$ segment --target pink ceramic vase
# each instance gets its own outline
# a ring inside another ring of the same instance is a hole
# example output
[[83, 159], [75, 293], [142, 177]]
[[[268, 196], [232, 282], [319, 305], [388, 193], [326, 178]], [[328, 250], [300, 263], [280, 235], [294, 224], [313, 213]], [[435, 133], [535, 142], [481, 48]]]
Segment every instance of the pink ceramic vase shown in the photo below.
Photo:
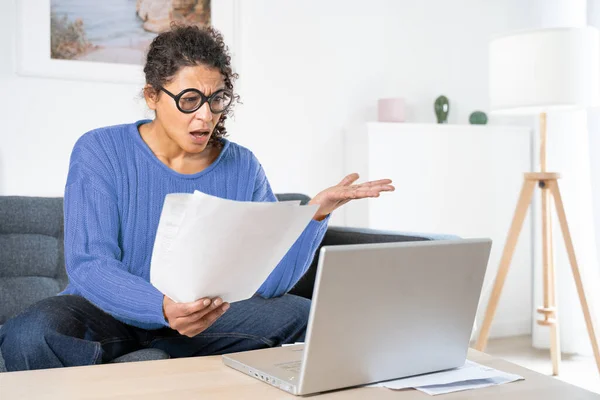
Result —
[[386, 98], [384, 99], [378, 99], [378, 122], [405, 122], [405, 102], [403, 98]]

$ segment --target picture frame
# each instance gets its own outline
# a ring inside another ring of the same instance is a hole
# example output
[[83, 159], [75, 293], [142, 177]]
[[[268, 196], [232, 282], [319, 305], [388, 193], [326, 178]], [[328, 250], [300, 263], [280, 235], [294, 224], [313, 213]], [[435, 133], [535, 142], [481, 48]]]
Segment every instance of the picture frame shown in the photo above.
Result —
[[[23, 76], [117, 83], [144, 84], [143, 65], [109, 63], [88, 61], [52, 59], [50, 55], [50, 22], [51, 0], [18, 0], [17, 5], [17, 23], [16, 70], [17, 74]], [[222, 33], [231, 52], [234, 62], [236, 58], [236, 48], [239, 41], [237, 37], [239, 33], [237, 28], [239, 7], [238, 0], [213, 0], [211, 4], [211, 24]]]

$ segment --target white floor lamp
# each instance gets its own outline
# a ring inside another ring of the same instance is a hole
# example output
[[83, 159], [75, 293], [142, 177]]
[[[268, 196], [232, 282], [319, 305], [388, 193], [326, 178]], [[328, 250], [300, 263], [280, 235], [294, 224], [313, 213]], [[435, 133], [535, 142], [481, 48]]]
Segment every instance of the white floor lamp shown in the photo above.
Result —
[[481, 351], [485, 349], [491, 325], [523, 223], [530, 204], [536, 184], [541, 189], [544, 305], [537, 310], [543, 317], [537, 323], [550, 327], [553, 374], [558, 375], [560, 359], [560, 347], [555, 288], [556, 284], [552, 245], [551, 206], [551, 194], [554, 201], [586, 325], [597, 365], [600, 372], [600, 349], [598, 345], [597, 332], [586, 295], [570, 232], [558, 183], [559, 173], [546, 171], [546, 112], [599, 106], [600, 100], [599, 71], [600, 42], [598, 29], [590, 27], [580, 28], [553, 28], [516, 32], [492, 40], [489, 49], [489, 75], [490, 103], [491, 113], [520, 114], [540, 114], [540, 172], [525, 173], [523, 186], [506, 242], [480, 333], [475, 348]]

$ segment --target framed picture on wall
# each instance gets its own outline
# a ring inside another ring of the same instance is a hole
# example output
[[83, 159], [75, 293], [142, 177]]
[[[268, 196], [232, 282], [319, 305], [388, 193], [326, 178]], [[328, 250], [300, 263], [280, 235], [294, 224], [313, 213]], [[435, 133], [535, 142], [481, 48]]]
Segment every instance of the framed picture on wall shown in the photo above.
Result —
[[143, 84], [143, 65], [148, 45], [158, 33], [167, 29], [172, 21], [194, 24], [200, 26], [211, 25], [222, 32], [235, 61], [235, 49], [238, 42], [236, 25], [238, 9], [237, 0], [112, 0], [92, 1], [70, 0], [18, 0], [17, 5], [18, 25], [17, 42], [17, 73], [24, 76], [52, 77], [66, 79]]

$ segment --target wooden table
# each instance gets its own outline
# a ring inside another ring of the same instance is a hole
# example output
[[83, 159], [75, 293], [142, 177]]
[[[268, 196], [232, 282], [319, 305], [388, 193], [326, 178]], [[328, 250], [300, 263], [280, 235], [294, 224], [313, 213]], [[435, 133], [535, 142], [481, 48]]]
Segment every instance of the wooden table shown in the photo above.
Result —
[[[43, 370], [0, 374], [0, 400], [49, 399], [65, 400], [102, 399], [205, 399], [209, 398], [228, 399], [300, 399], [225, 366], [219, 356], [211, 357], [178, 359]], [[503, 385], [436, 396], [430, 396], [412, 389], [394, 391], [384, 388], [361, 388], [337, 391], [309, 397], [313, 399], [395, 399], [399, 400], [420, 399], [492, 399], [529, 400], [533, 399], [560, 400], [600, 399], [599, 395], [491, 356], [470, 349], [469, 359], [497, 369], [521, 375], [525, 380]]]

